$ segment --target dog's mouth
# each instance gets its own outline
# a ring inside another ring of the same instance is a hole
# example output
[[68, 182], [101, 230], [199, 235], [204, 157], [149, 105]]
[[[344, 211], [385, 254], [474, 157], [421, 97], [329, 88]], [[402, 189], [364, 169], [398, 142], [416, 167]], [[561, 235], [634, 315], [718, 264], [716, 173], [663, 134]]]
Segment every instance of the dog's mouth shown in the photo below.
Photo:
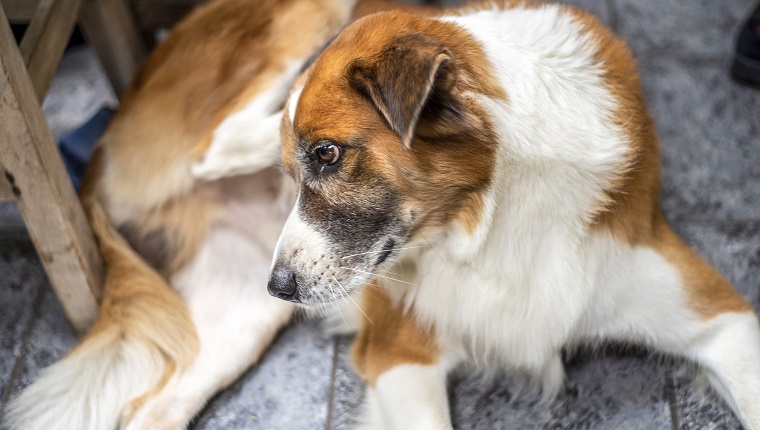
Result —
[[387, 259], [391, 254], [394, 250], [396, 242], [392, 239], [388, 239], [386, 243], [381, 250], [377, 260], [374, 265], [378, 266], [387, 260]]

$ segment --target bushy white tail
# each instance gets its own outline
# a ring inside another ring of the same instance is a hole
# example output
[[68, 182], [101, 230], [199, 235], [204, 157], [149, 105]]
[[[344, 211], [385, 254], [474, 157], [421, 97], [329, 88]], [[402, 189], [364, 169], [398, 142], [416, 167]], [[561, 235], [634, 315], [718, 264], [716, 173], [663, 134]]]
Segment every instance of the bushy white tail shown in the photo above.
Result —
[[135, 344], [121, 338], [118, 330], [110, 330], [92, 338], [64, 359], [42, 371], [37, 380], [9, 405], [7, 423], [11, 429], [28, 430], [76, 429], [115, 429], [123, 406], [131, 399], [147, 391], [161, 375], [164, 360], [143, 345]]
[[93, 199], [84, 203], [107, 266], [104, 294], [98, 319], [83, 342], [64, 359], [42, 371], [37, 379], [9, 404], [6, 416], [6, 425], [15, 430], [110, 430], [118, 427], [120, 419], [128, 419], [129, 414], [140, 405], [145, 398], [165, 384], [174, 372], [188, 366], [196, 356], [199, 346], [196, 332], [185, 303], [170, 287], [165, 280], [141, 259], [111, 225], [98, 202]]

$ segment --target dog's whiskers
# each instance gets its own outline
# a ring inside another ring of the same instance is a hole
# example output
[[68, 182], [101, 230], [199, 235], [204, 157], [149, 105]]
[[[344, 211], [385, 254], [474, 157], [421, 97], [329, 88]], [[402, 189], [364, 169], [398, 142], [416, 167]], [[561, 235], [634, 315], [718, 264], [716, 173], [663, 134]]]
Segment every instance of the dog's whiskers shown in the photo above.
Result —
[[376, 269], [376, 271], [381, 273], [394, 275], [399, 276], [405, 276], [401, 273], [393, 272], [386, 270]]
[[338, 300], [335, 295], [333, 290], [331, 290], [331, 292], [333, 299], [331, 303], [334, 307], [340, 316], [343, 321], [345, 326], [348, 328], [350, 328], [349, 324], [347, 322], [342, 314], [342, 312], [338, 306], [334, 303]]
[[416, 286], [417, 285], [406, 281], [395, 278], [394, 278], [371, 272], [363, 271], [358, 269], [346, 267], [340, 267], [342, 268], [350, 270], [357, 272], [368, 274], [395, 281], [414, 286]]
[[445, 263], [444, 259], [441, 256], [438, 252], [432, 245], [429, 241], [424, 235], [421, 231], [419, 233], [428, 244], [430, 248], [432, 248], [441, 261]]
[[374, 327], [374, 323], [358, 304], [357, 304], [333, 274], [333, 278], [341, 289], [346, 297], [354, 304], [357, 308], [367, 319]]
[[409, 249], [425, 248], [428, 246], [416, 246], [412, 247], [405, 247], [397, 248], [385, 249], [378, 251], [372, 251], [354, 254], [345, 256], [340, 258], [341, 260], [356, 256], [372, 254], [382, 253], [390, 251], [404, 250]]

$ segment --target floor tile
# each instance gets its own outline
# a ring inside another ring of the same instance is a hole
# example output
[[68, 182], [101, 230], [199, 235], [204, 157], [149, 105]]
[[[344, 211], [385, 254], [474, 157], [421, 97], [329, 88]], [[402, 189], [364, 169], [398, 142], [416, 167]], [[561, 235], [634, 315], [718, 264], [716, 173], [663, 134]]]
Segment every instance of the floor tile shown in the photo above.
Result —
[[0, 251], [4, 249], [8, 249], [14, 246], [18, 242], [29, 242], [29, 238], [27, 234], [25, 226], [17, 207], [16, 203], [12, 201], [0, 201]]
[[760, 93], [734, 84], [728, 77], [727, 66], [697, 61], [660, 59], [647, 62], [642, 69], [642, 80], [649, 107], [660, 138], [663, 171], [662, 186], [662, 206], [669, 219], [697, 219], [704, 220], [727, 219], [757, 219], [760, 215], [760, 165], [757, 161], [760, 148]]
[[[11, 398], [16, 395], [33, 381], [39, 371], [61, 359], [68, 351], [76, 345], [78, 341], [64, 315], [62, 309], [46, 281], [40, 290], [38, 317], [32, 324], [24, 345], [20, 345], [20, 350], [15, 377], [11, 383], [10, 390]], [[9, 428], [0, 418], [0, 430], [19, 430]]]
[[719, 399], [715, 393], [706, 387], [706, 382], [697, 377], [693, 371], [686, 372], [682, 375], [674, 377], [676, 408], [680, 430], [737, 430], [743, 428], [738, 420], [726, 405]]
[[567, 364], [568, 392], [556, 401], [546, 406], [515, 398], [507, 382], [485, 382], [477, 378], [464, 380], [455, 384], [451, 395], [454, 420], [458, 429], [504, 429], [519, 428], [550, 429], [669, 429], [672, 424], [664, 388], [664, 367], [655, 360], [634, 356], [609, 356], [601, 358], [583, 358]]
[[733, 52], [735, 36], [742, 21], [756, 2], [752, 0], [673, 0], [661, 1], [613, 0], [618, 23], [617, 30], [629, 43], [638, 58], [642, 59], [654, 55], [668, 57], [685, 53], [692, 55], [726, 57]]
[[17, 393], [32, 382], [40, 370], [54, 363], [60, 359], [78, 343], [78, 339], [71, 328], [56, 297], [47, 282], [42, 288], [38, 313], [39, 317], [34, 323], [28, 336], [26, 345], [23, 346], [19, 360], [18, 372], [12, 384], [13, 393]]
[[35, 309], [38, 304], [38, 295], [43, 288], [47, 288], [45, 275], [30, 243], [16, 244], [10, 248], [0, 244], [0, 403], [11, 391], [6, 391], [22, 348], [24, 338], [28, 331], [35, 315]]
[[302, 430], [321, 429], [325, 427], [333, 359], [333, 341], [319, 328], [317, 322], [300, 322], [288, 328], [280, 335], [259, 364], [251, 369], [231, 387], [212, 400], [197, 420], [194, 430], [245, 429], [275, 429]]
[[350, 359], [350, 350], [353, 339], [353, 336], [339, 336], [337, 339], [337, 355], [332, 403], [331, 430], [347, 430], [352, 429], [358, 416], [363, 398], [364, 390], [363, 385], [360, 379], [353, 369]]

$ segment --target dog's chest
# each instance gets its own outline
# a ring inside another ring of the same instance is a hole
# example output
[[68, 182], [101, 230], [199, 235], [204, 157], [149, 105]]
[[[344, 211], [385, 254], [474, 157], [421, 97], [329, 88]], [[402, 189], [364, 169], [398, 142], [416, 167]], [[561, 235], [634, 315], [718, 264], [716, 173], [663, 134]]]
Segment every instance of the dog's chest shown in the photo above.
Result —
[[[431, 252], [419, 257], [415, 274], [407, 278], [412, 285], [406, 291], [405, 299], [415, 317], [422, 323], [431, 327], [438, 338], [443, 356], [451, 355], [456, 360], [465, 360], [483, 368], [538, 370], [568, 342], [588, 303], [589, 295], [579, 278], [560, 286], [555, 284], [556, 279], [563, 276], [561, 267], [552, 267], [551, 256], [547, 254], [544, 269], [512, 260], [514, 270], [504, 270], [504, 266], [488, 271], [446, 263], [438, 254]], [[505, 257], [505, 266], [510, 265]]]

